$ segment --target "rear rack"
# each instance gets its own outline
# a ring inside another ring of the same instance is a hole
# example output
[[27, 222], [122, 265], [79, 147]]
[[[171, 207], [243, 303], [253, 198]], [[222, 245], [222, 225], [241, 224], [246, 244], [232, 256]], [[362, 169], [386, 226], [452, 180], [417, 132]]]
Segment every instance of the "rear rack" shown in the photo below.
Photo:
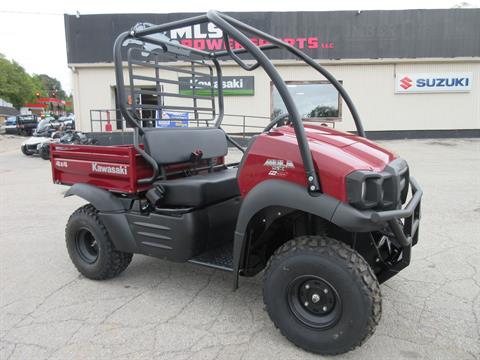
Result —
[[[224, 117], [224, 106], [222, 84], [222, 72], [219, 60], [232, 60], [247, 72], [262, 67], [278, 91], [284, 103], [295, 132], [304, 167], [308, 190], [313, 195], [321, 190], [305, 134], [302, 119], [293, 99], [279, 73], [265, 52], [274, 49], [284, 49], [313, 68], [334, 86], [345, 102], [353, 118], [359, 135], [365, 137], [365, 133], [358, 113], [351, 99], [343, 87], [329, 72], [300, 50], [287, 43], [224, 14], [212, 10], [205, 14], [160, 25], [139, 23], [129, 31], [121, 34], [117, 37], [114, 47], [114, 56], [118, 103], [122, 115], [130, 126], [134, 127], [134, 146], [137, 151], [154, 169], [151, 177], [138, 180], [141, 185], [155, 181], [159, 173], [158, 164], [138, 145], [144, 133], [145, 118], [152, 122], [163, 122], [166, 118], [180, 121], [193, 115], [198, 124], [220, 128]], [[204, 26], [210, 24], [222, 31], [224, 49], [210, 52], [189, 47], [167, 37], [165, 33], [170, 30], [199, 26]], [[155, 102], [148, 104], [142, 104], [135, 101], [140, 93], [157, 97]], [[175, 91], [181, 82], [191, 83], [191, 89], [187, 92]], [[249, 39], [253, 36], [261, 39], [268, 45], [258, 46]], [[129, 82], [125, 84], [123, 63], [126, 57]], [[248, 54], [255, 62], [246, 63], [243, 54]], [[228, 140], [240, 148], [238, 144], [226, 134]], [[190, 75], [188, 79], [182, 75]], [[178, 64], [172, 65], [172, 60]]]
[[[208, 127], [208, 122], [214, 121], [216, 116], [215, 92], [214, 85], [216, 76], [214, 67], [202, 59], [197, 60], [187, 58], [183, 55], [170, 56], [163, 48], [149, 50], [131, 47], [127, 51], [127, 59], [129, 79], [129, 94], [127, 98], [128, 109], [139, 119], [149, 119], [149, 121], [178, 120], [183, 121], [193, 115], [193, 120], [204, 122]], [[160, 61], [184, 61], [190, 64], [187, 69], [172, 65], [166, 65]], [[140, 102], [140, 95], [149, 95], [154, 99], [153, 103], [145, 104]], [[192, 91], [181, 93], [176, 91], [180, 85], [190, 87]], [[175, 80], [177, 73], [188, 75], [189, 79]], [[153, 76], [146, 76], [145, 73], [152, 73]], [[208, 79], [199, 83], [198, 79]]]

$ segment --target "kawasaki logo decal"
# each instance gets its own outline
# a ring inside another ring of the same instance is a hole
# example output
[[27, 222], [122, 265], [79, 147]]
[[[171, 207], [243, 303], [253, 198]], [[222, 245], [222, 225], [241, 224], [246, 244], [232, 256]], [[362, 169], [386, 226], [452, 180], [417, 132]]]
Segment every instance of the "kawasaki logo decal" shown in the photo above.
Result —
[[395, 93], [416, 93], [455, 92], [467, 92], [471, 91], [472, 81], [473, 76], [472, 73], [435, 73], [431, 74], [419, 73], [417, 74], [412, 73], [408, 74], [397, 74], [395, 82]]
[[127, 168], [126, 166], [122, 165], [117, 166], [103, 165], [99, 165], [98, 163], [94, 162], [92, 164], [92, 171], [98, 173], [108, 174], [121, 175], [128, 175]]

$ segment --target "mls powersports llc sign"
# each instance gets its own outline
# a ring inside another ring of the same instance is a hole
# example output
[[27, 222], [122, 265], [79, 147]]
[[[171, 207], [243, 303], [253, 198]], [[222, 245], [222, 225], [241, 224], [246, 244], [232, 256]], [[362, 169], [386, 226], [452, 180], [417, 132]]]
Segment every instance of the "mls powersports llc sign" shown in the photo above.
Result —
[[458, 92], [471, 92], [473, 73], [401, 73], [396, 75], [395, 82], [395, 93], [435, 93]]
[[[223, 31], [211, 22], [207, 24], [197, 24], [192, 27], [190, 26], [171, 30], [167, 33], [171, 40], [177, 41], [183, 45], [197, 49], [214, 51], [226, 49]], [[300, 49], [334, 49], [334, 42], [324, 41], [318, 36], [289, 36], [280, 38], [285, 42]], [[269, 44], [269, 42], [260, 38], [253, 37], [249, 39], [256, 45], [260, 46]], [[233, 39], [229, 39], [229, 44], [232, 49], [243, 49], [242, 45]]]
[[[232, 17], [281, 39], [315, 59], [434, 58], [478, 57], [480, 53], [480, 35], [479, 29], [480, 9], [461, 9], [390, 10], [380, 11], [347, 11], [245, 12], [227, 13]], [[136, 14], [123, 14], [65, 15], [65, 26], [68, 64], [113, 62], [112, 45], [119, 34], [130, 29], [137, 23], [165, 24], [205, 13], [174, 13]], [[167, 37], [184, 45], [207, 51], [225, 50], [225, 41], [222, 30], [212, 23], [204, 23], [180, 28], [173, 28], [163, 33]], [[295, 55], [283, 50], [268, 50], [268, 57], [275, 60], [298, 59]], [[246, 34], [255, 45], [265, 45], [267, 41], [255, 35]], [[230, 37], [229, 42], [232, 49], [242, 48], [238, 42]], [[102, 35], [98, 36], [98, 29], [102, 29]], [[252, 59], [246, 55], [245, 59]]]
[[[254, 76], [222, 76], [222, 83], [223, 95], [228, 96], [254, 96]], [[198, 95], [210, 96], [212, 91], [211, 77], [197, 77], [194, 85], [192, 77], [179, 77], [180, 84], [179, 87], [179, 93], [185, 95], [191, 95], [194, 93]], [[217, 95], [218, 83], [215, 79], [213, 82], [214, 95]]]

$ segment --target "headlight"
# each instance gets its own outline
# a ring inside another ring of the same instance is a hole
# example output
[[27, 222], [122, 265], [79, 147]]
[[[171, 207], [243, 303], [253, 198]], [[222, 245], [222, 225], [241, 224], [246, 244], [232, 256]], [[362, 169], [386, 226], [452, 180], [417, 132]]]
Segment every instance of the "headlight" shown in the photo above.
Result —
[[378, 173], [369, 171], [359, 170], [348, 175], [346, 179], [347, 193], [348, 200], [350, 204], [360, 209], [368, 209], [373, 208], [378, 205], [382, 191], [382, 185], [383, 181], [382, 176]]
[[366, 193], [366, 183], [367, 182], [363, 181], [361, 183], [361, 199], [365, 199]]
[[408, 164], [402, 159], [396, 159], [386, 166], [382, 172], [377, 172], [365, 170], [358, 170], [351, 173], [346, 177], [346, 187], [348, 202], [353, 206], [359, 209], [366, 210], [364, 209], [386, 210], [395, 209], [401, 206], [405, 202], [408, 191]]

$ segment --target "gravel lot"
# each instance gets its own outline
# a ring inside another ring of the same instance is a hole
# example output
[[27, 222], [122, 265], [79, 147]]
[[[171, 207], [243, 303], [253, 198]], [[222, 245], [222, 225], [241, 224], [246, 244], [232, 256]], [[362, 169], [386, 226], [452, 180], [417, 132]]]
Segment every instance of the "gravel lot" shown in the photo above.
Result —
[[[19, 152], [20, 138], [0, 136], [0, 359], [247, 359], [321, 359], [295, 347], [281, 336], [271, 323], [263, 307], [260, 277], [241, 280], [239, 291], [231, 292], [231, 280], [228, 274], [187, 264], [177, 264], [137, 255], [128, 269], [118, 278], [102, 282], [91, 281], [79, 275], [69, 260], [64, 243], [64, 227], [70, 214], [84, 202], [78, 198], [63, 199], [64, 187], [51, 184], [50, 162], [34, 157], [26, 157]], [[412, 140], [381, 142], [408, 160], [413, 174], [424, 188], [423, 219], [419, 244], [414, 248], [411, 266], [383, 285], [383, 316], [375, 334], [363, 347], [337, 359], [480, 359], [480, 140]]]

